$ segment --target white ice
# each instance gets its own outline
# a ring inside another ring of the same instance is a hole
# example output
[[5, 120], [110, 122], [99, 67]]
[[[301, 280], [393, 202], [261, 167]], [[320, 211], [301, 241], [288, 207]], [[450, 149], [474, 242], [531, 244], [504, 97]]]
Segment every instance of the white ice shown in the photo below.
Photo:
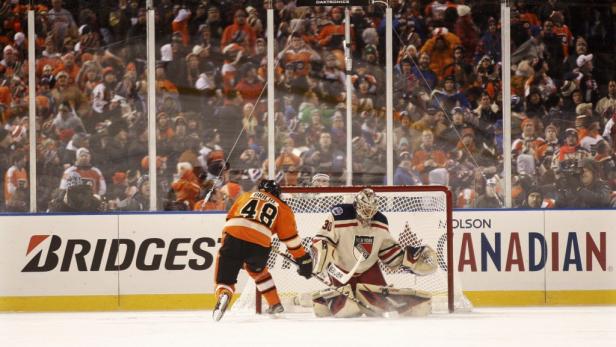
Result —
[[470, 313], [440, 314], [419, 318], [376, 319], [372, 318], [350, 319], [318, 319], [306, 314], [289, 314], [276, 319], [249, 314], [229, 312], [219, 323], [212, 322], [211, 311], [68, 313], [26, 313], [0, 314], [0, 347], [99, 346], [170, 346], [174, 347], [191, 346], [215, 347], [220, 346], [319, 346], [355, 347], [360, 346], [414, 346], [421, 347], [444, 346], [541, 346], [574, 347], [616, 346], [616, 307], [533, 307], [529, 308], [476, 308]]

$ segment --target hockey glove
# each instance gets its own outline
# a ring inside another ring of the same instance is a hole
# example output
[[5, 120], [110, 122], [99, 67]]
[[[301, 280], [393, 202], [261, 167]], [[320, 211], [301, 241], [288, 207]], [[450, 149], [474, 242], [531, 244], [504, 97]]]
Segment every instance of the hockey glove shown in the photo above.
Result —
[[313, 263], [310, 254], [305, 254], [305, 255], [301, 257], [296, 259], [296, 260], [298, 267], [298, 274], [308, 279], [312, 277]]

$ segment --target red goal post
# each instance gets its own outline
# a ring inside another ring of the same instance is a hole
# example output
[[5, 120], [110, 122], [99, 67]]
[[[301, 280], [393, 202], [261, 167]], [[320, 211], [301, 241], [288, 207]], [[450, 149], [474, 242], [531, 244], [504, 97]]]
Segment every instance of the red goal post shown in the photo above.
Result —
[[[381, 266], [387, 283], [400, 288], [408, 287], [430, 291], [440, 304], [438, 310], [453, 312], [457, 308], [470, 307], [470, 303], [464, 296], [455, 272], [453, 261], [452, 192], [445, 186], [348, 186], [346, 187], [283, 187], [281, 197], [294, 211], [302, 244], [308, 249], [312, 237], [318, 231], [333, 205], [352, 202], [355, 194], [364, 188], [372, 188], [376, 193], [380, 211], [386, 215], [389, 221], [390, 231], [402, 246], [428, 244], [436, 250], [438, 255], [438, 269], [435, 274], [421, 277], [401, 271], [393, 271]], [[295, 267], [282, 257], [272, 252], [267, 263], [286, 310], [292, 305], [298, 304], [300, 295], [324, 288], [317, 280], [305, 280], [296, 274]], [[246, 308], [253, 306], [256, 312], [260, 314], [262, 301], [260, 296], [250, 278], [235, 306]], [[272, 241], [272, 246], [284, 251], [286, 247], [275, 237]]]

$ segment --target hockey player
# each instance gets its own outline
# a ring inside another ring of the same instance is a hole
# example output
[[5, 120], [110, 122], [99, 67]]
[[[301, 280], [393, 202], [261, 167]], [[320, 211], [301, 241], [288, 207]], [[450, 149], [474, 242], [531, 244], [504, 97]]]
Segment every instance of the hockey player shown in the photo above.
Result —
[[273, 234], [278, 234], [279, 239], [286, 244], [288, 250], [299, 266], [298, 273], [307, 279], [312, 276], [312, 260], [309, 254], [305, 252], [298, 234], [294, 215], [290, 207], [280, 199], [281, 188], [274, 180], [262, 180], [258, 186], [258, 191], [244, 193], [236, 201], [228, 212], [222, 235], [222, 245], [218, 253], [215, 270], [216, 292], [217, 301], [212, 317], [217, 321], [221, 319], [232, 297], [239, 272], [242, 266], [254, 280], [257, 288], [264, 296], [269, 305], [267, 313], [274, 314], [284, 312], [273, 280], [266, 266], [271, 248], [271, 238]]
[[[341, 204], [333, 206], [330, 214], [322, 227], [313, 240], [312, 250], [315, 274], [326, 272], [332, 284], [337, 290], [332, 288], [313, 293], [313, 308], [316, 316], [353, 317], [360, 316], [365, 313], [371, 315], [394, 311], [402, 315], [424, 315], [430, 312], [430, 294], [418, 290], [388, 287], [379, 266], [379, 261], [391, 270], [403, 269], [419, 276], [428, 275], [436, 271], [437, 265], [436, 252], [428, 246], [402, 248], [397, 241], [393, 239], [388, 229], [388, 220], [378, 209], [377, 197], [372, 189], [366, 188], [357, 194], [352, 204]], [[340, 278], [347, 278], [352, 269], [356, 269], [352, 277], [345, 284], [340, 282]]]

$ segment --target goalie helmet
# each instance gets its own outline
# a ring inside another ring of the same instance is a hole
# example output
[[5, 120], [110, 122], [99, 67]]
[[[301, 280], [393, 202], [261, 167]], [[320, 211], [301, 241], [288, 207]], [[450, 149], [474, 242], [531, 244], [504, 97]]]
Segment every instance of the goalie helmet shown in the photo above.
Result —
[[263, 180], [259, 183], [258, 188], [258, 190], [267, 192], [273, 195], [278, 198], [280, 198], [281, 190], [280, 186], [276, 182], [275, 180]]
[[354, 201], [354, 205], [357, 215], [358, 219], [361, 221], [367, 221], [371, 220], [373, 216], [377, 213], [378, 209], [378, 204], [375, 193], [372, 189], [366, 188], [359, 192], [356, 196]]

